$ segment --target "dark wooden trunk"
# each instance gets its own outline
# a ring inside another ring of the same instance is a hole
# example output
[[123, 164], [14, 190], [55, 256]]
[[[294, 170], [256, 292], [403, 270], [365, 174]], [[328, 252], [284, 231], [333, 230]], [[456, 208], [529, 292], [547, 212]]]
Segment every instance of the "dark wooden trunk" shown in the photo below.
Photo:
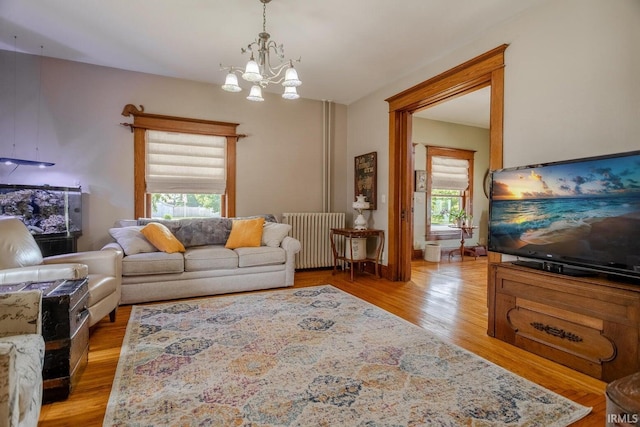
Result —
[[78, 380], [88, 361], [89, 328], [88, 323], [88, 292], [87, 279], [73, 281], [64, 281], [43, 295], [43, 316], [42, 323], [45, 342], [45, 356], [43, 374], [43, 403], [66, 399]]

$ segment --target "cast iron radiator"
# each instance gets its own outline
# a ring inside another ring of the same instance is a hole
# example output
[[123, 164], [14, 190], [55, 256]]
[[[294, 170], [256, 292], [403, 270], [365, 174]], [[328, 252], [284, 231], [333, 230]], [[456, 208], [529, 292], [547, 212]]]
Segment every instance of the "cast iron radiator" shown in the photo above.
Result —
[[296, 256], [296, 269], [305, 269], [325, 267], [333, 267], [333, 258], [329, 233], [331, 228], [344, 228], [345, 224], [345, 213], [282, 213], [282, 223], [291, 224], [292, 228], [290, 235], [301, 242], [301, 250]]

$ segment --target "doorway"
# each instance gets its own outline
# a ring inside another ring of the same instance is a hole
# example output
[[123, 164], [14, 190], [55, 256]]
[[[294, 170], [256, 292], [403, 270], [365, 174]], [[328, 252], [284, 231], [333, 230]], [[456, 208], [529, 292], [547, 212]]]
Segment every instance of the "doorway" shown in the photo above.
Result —
[[[440, 258], [440, 252], [435, 256], [435, 249], [439, 249], [445, 256], [460, 248], [461, 231], [450, 226], [459, 218], [475, 228], [464, 237], [470, 247], [485, 246], [488, 234], [488, 199], [484, 188], [488, 177], [489, 152], [490, 104], [491, 87], [487, 87], [413, 113], [413, 126], [412, 131], [414, 151], [415, 185], [413, 203], [414, 258], [425, 258], [425, 248], [430, 249], [431, 259]], [[422, 186], [418, 185], [418, 176], [424, 177]], [[461, 168], [466, 164], [467, 176]], [[433, 166], [434, 158], [437, 164]]]
[[[387, 278], [396, 281], [409, 281], [411, 277], [411, 261], [413, 249], [413, 170], [412, 117], [414, 112], [475, 91], [488, 86], [491, 88], [490, 115], [490, 151], [489, 168], [493, 170], [502, 167], [503, 141], [504, 76], [504, 53], [508, 45], [504, 44], [437, 76], [391, 97], [386, 100], [389, 104], [389, 194], [388, 255]], [[495, 261], [500, 255], [489, 253], [489, 262]]]

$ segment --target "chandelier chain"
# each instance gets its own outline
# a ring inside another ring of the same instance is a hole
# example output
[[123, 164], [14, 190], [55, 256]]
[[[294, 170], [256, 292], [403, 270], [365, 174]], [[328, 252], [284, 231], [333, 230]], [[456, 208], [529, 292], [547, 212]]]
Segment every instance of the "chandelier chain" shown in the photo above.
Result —
[[263, 3], [263, 32], [266, 32], [266, 3], [267, 2]]

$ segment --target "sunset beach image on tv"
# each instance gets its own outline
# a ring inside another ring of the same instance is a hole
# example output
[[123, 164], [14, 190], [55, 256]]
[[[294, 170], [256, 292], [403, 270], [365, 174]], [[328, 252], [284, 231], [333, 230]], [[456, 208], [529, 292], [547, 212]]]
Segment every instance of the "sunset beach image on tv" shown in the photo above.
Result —
[[583, 266], [635, 272], [640, 276], [640, 151], [615, 155], [506, 169], [493, 172], [491, 178], [489, 231], [489, 249], [493, 251]]

